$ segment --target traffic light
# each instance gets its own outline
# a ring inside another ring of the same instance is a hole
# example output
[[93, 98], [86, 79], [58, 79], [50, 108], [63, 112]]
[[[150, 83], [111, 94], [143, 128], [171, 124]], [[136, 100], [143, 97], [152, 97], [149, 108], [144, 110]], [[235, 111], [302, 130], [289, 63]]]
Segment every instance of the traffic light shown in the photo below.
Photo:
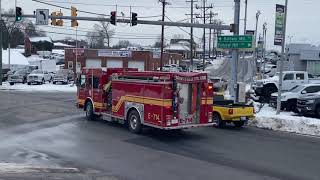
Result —
[[137, 19], [138, 14], [133, 12], [132, 13], [131, 20], [131, 24], [132, 26], [136, 26], [138, 23], [137, 24], [138, 17]]
[[51, 25], [56, 26], [57, 24], [56, 15], [57, 17], [57, 12], [52, 12], [51, 15]]
[[[77, 17], [77, 8], [76, 8], [72, 6], [71, 7], [71, 16], [73, 17]], [[71, 22], [71, 27], [77, 27], [78, 25], [78, 23], [76, 19], [72, 19]]]
[[116, 11], [112, 11], [111, 13], [110, 22], [111, 24], [116, 25], [116, 13], [117, 15]]
[[22, 8], [20, 7], [16, 7], [16, 14], [15, 19], [16, 23], [17, 21], [21, 21], [22, 19]]
[[[61, 19], [60, 19], [56, 21], [56, 26], [63, 26], [63, 22], [65, 22]], [[57, 12], [57, 16], [63, 16], [63, 13], [61, 12]]]
[[236, 28], [235, 30], [236, 27], [235, 24], [230, 24], [230, 32], [235, 32]]

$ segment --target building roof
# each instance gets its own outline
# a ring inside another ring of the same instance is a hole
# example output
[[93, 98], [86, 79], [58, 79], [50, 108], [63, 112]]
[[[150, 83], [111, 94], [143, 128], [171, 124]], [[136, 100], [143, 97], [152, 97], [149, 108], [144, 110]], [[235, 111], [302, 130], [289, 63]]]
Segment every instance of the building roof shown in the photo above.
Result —
[[38, 42], [42, 41], [53, 42], [51, 38], [49, 37], [30, 37], [29, 40], [30, 38], [30, 42]]
[[165, 47], [165, 50], [170, 51], [190, 51], [190, 48], [188, 46], [181, 44], [170, 44], [169, 46]]
[[306, 50], [319, 50], [320, 48], [316, 46], [314, 46], [310, 44], [290, 44], [287, 46], [288, 50], [288, 54], [301, 54], [301, 51]]
[[65, 47], [76, 47], [71, 45], [70, 45], [59, 42], [54, 43], [54, 46]]
[[[10, 64], [13, 65], [29, 65], [27, 58], [17, 50], [13, 49], [11, 49], [10, 54]], [[2, 63], [7, 65], [8, 63], [9, 65], [8, 50], [3, 50], [2, 61]]]

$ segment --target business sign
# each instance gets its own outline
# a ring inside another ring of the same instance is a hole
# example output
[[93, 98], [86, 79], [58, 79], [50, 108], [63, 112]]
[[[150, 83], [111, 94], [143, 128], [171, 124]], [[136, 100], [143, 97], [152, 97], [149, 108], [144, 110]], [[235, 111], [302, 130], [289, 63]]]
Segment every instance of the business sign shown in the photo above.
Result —
[[49, 9], [36, 9], [36, 25], [48, 25], [49, 15]]
[[276, 3], [276, 8], [275, 25], [275, 32], [274, 41], [274, 45], [278, 45], [281, 46], [283, 41], [283, 32], [284, 26], [285, 10], [285, 6], [277, 4]]
[[218, 42], [217, 44], [218, 48], [223, 49], [248, 49], [252, 48], [253, 38], [253, 36], [251, 35], [241, 35], [239, 36], [218, 36]]
[[78, 55], [76, 56], [80, 56], [84, 55], [84, 52], [85, 50], [81, 48], [76, 48], [78, 49], [73, 49], [73, 54]]
[[132, 52], [131, 51], [123, 50], [114, 50], [102, 49], [104, 50], [99, 50], [98, 52], [98, 56], [101, 57], [130, 57], [132, 56]]

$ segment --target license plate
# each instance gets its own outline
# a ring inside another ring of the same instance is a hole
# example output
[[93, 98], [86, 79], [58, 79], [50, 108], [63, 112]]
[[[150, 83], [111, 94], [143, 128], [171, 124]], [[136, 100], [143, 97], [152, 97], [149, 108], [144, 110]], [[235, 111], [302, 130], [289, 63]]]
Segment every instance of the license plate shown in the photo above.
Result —
[[240, 120], [242, 121], [246, 121], [247, 119], [247, 117], [241, 117]]

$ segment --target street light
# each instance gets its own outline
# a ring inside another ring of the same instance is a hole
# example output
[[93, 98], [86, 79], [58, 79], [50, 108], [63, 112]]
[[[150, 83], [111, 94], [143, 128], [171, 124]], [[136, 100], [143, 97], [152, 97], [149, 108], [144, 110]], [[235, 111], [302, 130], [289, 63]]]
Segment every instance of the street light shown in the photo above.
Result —
[[256, 14], [256, 21], [255, 36], [255, 68], [253, 68], [254, 70], [254, 74], [258, 73], [257, 72], [257, 68], [258, 64], [257, 59], [258, 59], [257, 46], [257, 37], [258, 31], [257, 33], [258, 29], [259, 17], [261, 15], [261, 11], [259, 9]]

